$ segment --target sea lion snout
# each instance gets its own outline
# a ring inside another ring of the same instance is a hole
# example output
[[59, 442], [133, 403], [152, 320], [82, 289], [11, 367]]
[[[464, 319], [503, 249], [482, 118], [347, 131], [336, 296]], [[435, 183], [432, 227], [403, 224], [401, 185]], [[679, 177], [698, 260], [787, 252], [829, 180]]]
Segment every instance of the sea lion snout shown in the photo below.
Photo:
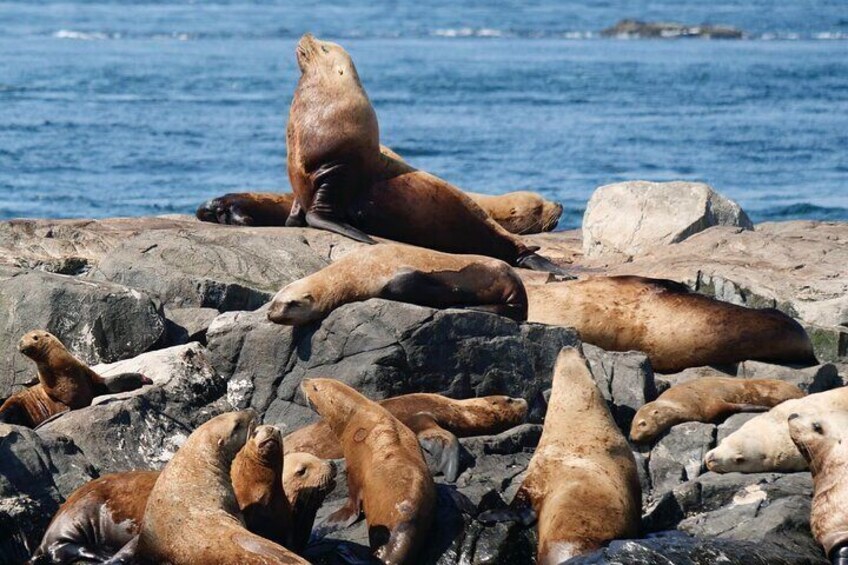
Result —
[[314, 306], [316, 301], [310, 292], [298, 292], [290, 285], [279, 291], [275, 296], [272, 301], [267, 314], [268, 320], [274, 323], [285, 325], [302, 325], [321, 318], [321, 314]]

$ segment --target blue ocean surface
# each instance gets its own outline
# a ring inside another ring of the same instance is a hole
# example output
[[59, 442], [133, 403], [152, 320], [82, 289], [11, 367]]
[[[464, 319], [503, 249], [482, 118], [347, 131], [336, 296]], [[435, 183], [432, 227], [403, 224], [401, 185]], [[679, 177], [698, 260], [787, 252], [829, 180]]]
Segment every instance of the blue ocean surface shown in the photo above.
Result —
[[[705, 181], [742, 204], [755, 221], [801, 218], [848, 220], [848, 3], [844, 0], [656, 0], [506, 1], [280, 0], [232, 1], [30, 0], [0, 3], [0, 217], [94, 217], [192, 212], [204, 199], [230, 191], [258, 189], [289, 190], [285, 167], [285, 130], [288, 108], [299, 74], [294, 57], [294, 44], [304, 31], [342, 43], [352, 55], [380, 120], [381, 140], [416, 165], [469, 190], [488, 193], [531, 188], [566, 205], [561, 228], [578, 226], [588, 197], [597, 186], [628, 179]], [[624, 18], [733, 25], [746, 32], [743, 40], [629, 40], [600, 37], [599, 31]]]

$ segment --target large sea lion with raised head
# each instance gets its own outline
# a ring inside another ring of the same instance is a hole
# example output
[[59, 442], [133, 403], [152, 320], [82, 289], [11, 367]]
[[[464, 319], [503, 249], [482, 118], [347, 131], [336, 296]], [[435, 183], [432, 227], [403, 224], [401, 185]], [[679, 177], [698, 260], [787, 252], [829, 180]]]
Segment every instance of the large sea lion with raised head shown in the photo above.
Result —
[[636, 442], [649, 442], [675, 425], [680, 423], [693, 421], [702, 422], [718, 422], [738, 412], [763, 412], [787, 400], [804, 397], [804, 392], [791, 383], [774, 379], [747, 379], [727, 377], [704, 377], [673, 386], [661, 394], [657, 399], [642, 406], [637, 412], [633, 420], [630, 433], [631, 439]]
[[36, 363], [38, 375], [38, 383], [29, 388], [16, 392], [0, 405], [0, 422], [25, 426], [33, 428], [59, 413], [89, 406], [95, 396], [133, 390], [153, 382], [141, 373], [123, 373], [104, 379], [69, 352], [57, 337], [46, 331], [34, 330], [24, 335], [17, 346], [20, 352]]
[[494, 510], [483, 513], [479, 519], [484, 522], [518, 518], [527, 524], [537, 521], [538, 543], [537, 561], [541, 565], [556, 565], [593, 550], [612, 540], [638, 537], [641, 520], [641, 491], [635, 460], [627, 442], [611, 416], [605, 400], [595, 384], [585, 359], [577, 349], [565, 347], [557, 357], [548, 409], [541, 438], [528, 468], [527, 473], [507, 512]]
[[302, 325], [324, 318], [334, 309], [347, 303], [376, 298], [382, 298], [437, 308], [459, 307], [495, 313], [520, 321], [526, 319], [527, 299], [521, 279], [509, 265], [497, 259], [475, 255], [455, 255], [412, 246], [395, 244], [377, 244], [352, 251], [319, 271], [289, 284], [278, 292], [273, 299], [267, 315], [270, 321], [288, 325]]
[[149, 496], [135, 550], [136, 558], [146, 562], [185, 564], [223, 564], [240, 563], [253, 565], [302, 564], [308, 563], [282, 546], [248, 531], [245, 526], [230, 476], [232, 462], [254, 430], [256, 414], [252, 411], [225, 413], [211, 419], [193, 432], [161, 472]]
[[498, 224], [464, 193], [446, 181], [412, 167], [403, 161], [381, 153], [377, 118], [349, 54], [340, 45], [318, 40], [308, 34], [302, 37], [295, 49], [301, 76], [292, 101], [287, 132], [288, 174], [296, 200], [287, 225], [304, 225], [335, 232], [365, 243], [373, 243], [372, 235], [451, 253], [470, 253], [495, 257], [515, 266], [562, 273], [561, 269], [540, 255]]
[[302, 380], [301, 388], [310, 405], [319, 413], [341, 443], [346, 463], [349, 494], [348, 503], [329, 517], [318, 529], [320, 535], [354, 523], [364, 513], [368, 528], [370, 546], [376, 558], [387, 564], [401, 564], [413, 560], [416, 552], [426, 540], [434, 517], [436, 494], [435, 487], [415, 435], [387, 410], [343, 383], [333, 379], [316, 378]]
[[826, 555], [834, 565], [848, 565], [848, 412], [822, 412], [821, 413], [800, 415], [796, 413], [789, 415], [788, 424], [790, 436], [811, 469], [814, 486], [814, 491], [810, 517], [810, 526], [815, 539], [822, 545]]
[[[455, 481], [459, 470], [459, 443], [457, 438], [500, 433], [523, 422], [526, 418], [528, 405], [524, 399], [498, 395], [459, 400], [436, 394], [426, 393], [413, 393], [382, 400], [379, 404], [415, 433], [421, 446], [438, 461], [438, 467], [433, 471], [442, 471], [448, 481]], [[321, 421], [299, 429], [287, 435], [284, 442], [286, 452], [308, 452], [325, 459], [337, 459], [343, 457], [342, 446], [326, 422]]]
[[817, 363], [810, 340], [803, 327], [787, 315], [775, 309], [752, 309], [720, 301], [691, 291], [684, 285], [673, 281], [633, 276], [597, 277], [539, 284], [525, 278], [525, 286], [528, 296], [528, 321], [576, 328], [583, 341], [610, 351], [624, 351], [637, 350], [647, 354], [655, 371], [671, 373], [698, 366], [729, 364], [747, 360], [756, 360], [776, 363], [810, 365]]

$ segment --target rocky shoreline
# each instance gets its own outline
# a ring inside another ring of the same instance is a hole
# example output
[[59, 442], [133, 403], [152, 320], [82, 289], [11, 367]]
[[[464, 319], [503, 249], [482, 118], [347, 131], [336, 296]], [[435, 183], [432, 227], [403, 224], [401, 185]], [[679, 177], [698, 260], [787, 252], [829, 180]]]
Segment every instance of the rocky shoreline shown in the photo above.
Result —
[[[555, 357], [563, 346], [581, 344], [574, 329], [518, 322], [483, 312], [438, 310], [376, 299], [341, 307], [320, 323], [296, 329], [267, 322], [264, 306], [281, 286], [316, 271], [361, 244], [332, 234], [305, 228], [251, 228], [202, 223], [187, 215], [95, 220], [19, 220], [0, 223], [0, 304], [8, 316], [0, 329], [0, 397], [6, 397], [32, 379], [32, 365], [15, 350], [15, 343], [28, 329], [46, 328], [100, 373], [143, 372], [155, 382], [141, 390], [97, 398], [92, 406], [65, 414], [35, 430], [0, 424], [0, 563], [20, 563], [37, 544], [57, 506], [79, 485], [106, 472], [162, 467], [193, 429], [216, 414], [253, 406], [265, 422], [294, 430], [317, 419], [297, 391], [302, 378], [328, 375], [343, 380], [374, 400], [422, 390], [462, 398], [495, 393], [524, 397], [535, 407], [530, 422], [496, 436], [463, 439], [462, 473], [454, 485], [439, 480], [439, 514], [424, 563], [530, 563], [535, 552], [533, 530], [512, 522], [485, 526], [474, 519], [479, 512], [506, 504], [520, 483], [541, 432], [540, 416]], [[780, 378], [813, 392], [844, 385], [848, 372], [848, 223], [798, 221], [750, 225], [713, 216], [679, 238], [661, 242], [642, 232], [640, 244], [623, 249], [602, 238], [592, 221], [591, 204], [582, 230], [524, 236], [542, 254], [580, 274], [633, 274], [674, 279], [721, 300], [757, 307], [775, 307], [798, 319], [810, 333], [821, 365], [803, 370], [750, 361], [720, 370], [744, 378]], [[809, 531], [810, 473], [714, 474], [703, 468], [702, 455], [751, 416], [740, 413], [721, 424], [681, 423], [650, 447], [635, 448], [643, 491], [643, 539], [618, 541], [573, 563], [643, 562], [648, 563], [820, 563], [826, 560]], [[692, 369], [676, 375], [656, 375], [644, 354], [608, 352], [583, 344], [596, 381], [625, 433], [636, 410], [669, 385], [704, 369]], [[338, 544], [345, 544], [347, 553], [367, 557], [367, 532], [363, 521], [309, 549], [308, 558], [317, 563], [336, 563]], [[343, 476], [318, 515], [318, 521], [341, 505], [347, 492]], [[684, 215], [684, 205], [674, 204], [674, 216]]]

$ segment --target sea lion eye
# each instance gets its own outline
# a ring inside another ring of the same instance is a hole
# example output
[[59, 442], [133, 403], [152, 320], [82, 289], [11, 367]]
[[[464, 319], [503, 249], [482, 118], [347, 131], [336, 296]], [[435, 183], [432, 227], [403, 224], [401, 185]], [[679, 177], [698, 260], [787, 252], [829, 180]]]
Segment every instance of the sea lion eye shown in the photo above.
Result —
[[823, 433], [823, 429], [820, 423], [815, 421], [812, 425], [813, 430], [819, 434]]
[[734, 459], [734, 461], [738, 464], [744, 463], [746, 458], [740, 455], [737, 455]]
[[639, 424], [638, 424], [640, 428], [646, 428], [648, 424], [647, 425], [647, 421], [643, 420], [644, 421], [640, 421]]
[[302, 476], [306, 474], [306, 468], [304, 467], [302, 467], [298, 469], [296, 473], [298, 476]]
[[38, 335], [34, 335], [36, 336], [33, 336], [33, 340], [36, 341], [40, 340]]
[[329, 53], [329, 51], [326, 46], [322, 45], [321, 48], [321, 50], [325, 53]]

